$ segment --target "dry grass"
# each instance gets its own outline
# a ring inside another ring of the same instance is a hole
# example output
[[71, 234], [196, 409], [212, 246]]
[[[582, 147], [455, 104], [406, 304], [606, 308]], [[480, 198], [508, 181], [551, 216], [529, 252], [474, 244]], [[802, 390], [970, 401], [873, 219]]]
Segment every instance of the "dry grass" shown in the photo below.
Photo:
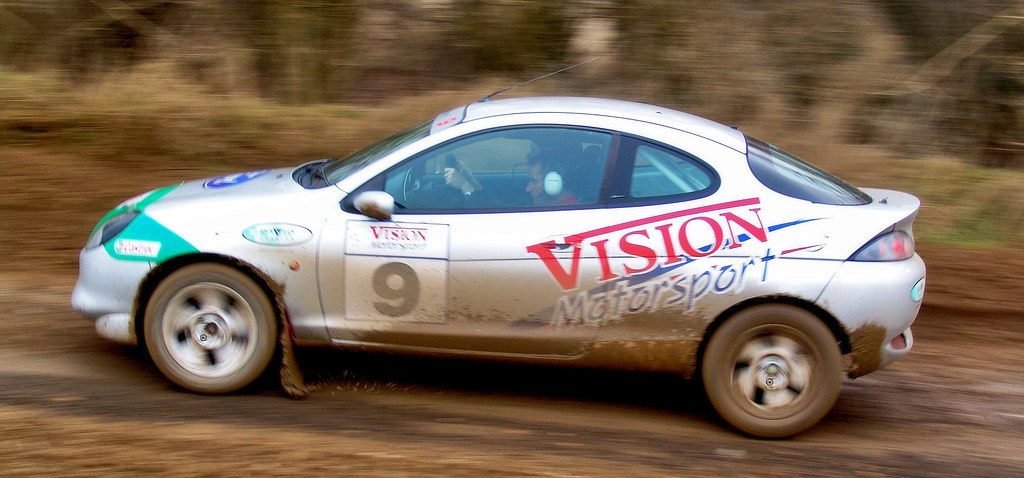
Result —
[[[453, 106], [475, 100], [514, 81], [497, 77], [459, 85], [457, 90], [398, 97], [376, 106], [319, 105], [287, 106], [241, 94], [219, 94], [176, 77], [165, 64], [153, 63], [127, 74], [109, 75], [103, 80], [73, 89], [47, 75], [0, 72], [0, 156], [5, 172], [34, 157], [47, 157], [50, 164], [66, 162], [78, 171], [89, 170], [87, 177], [100, 179], [105, 175], [131, 177], [125, 197], [141, 191], [152, 182], [204, 177], [230, 171], [292, 165], [318, 158], [344, 155], [404, 127], [423, 120]], [[761, 96], [756, 114], [735, 116], [735, 106], [699, 100], [691, 107], [672, 105], [740, 126], [745, 131], [770, 140], [859, 185], [906, 190], [921, 197], [924, 204], [915, 230], [924, 241], [972, 245], [1020, 243], [1024, 238], [1024, 196], [1018, 192], [1024, 173], [988, 169], [941, 157], [911, 157], [880, 146], [857, 146], [842, 143], [849, 125], [849, 100], [856, 92], [821, 101], [804, 117], [787, 114], [787, 103], [769, 92]], [[580, 82], [601, 71], [600, 64], [565, 80], [552, 79], [515, 90], [510, 95], [545, 94], [576, 94]], [[857, 61], [878, 62], [886, 58], [884, 41]], [[7, 183], [5, 208], [18, 204], [17, 184]], [[615, 91], [599, 90], [595, 93], [660, 103], [660, 98], [642, 98], [640, 93], [617, 95]], [[101, 209], [117, 202], [105, 195], [123, 193], [118, 189], [96, 195], [109, 203], [89, 205]], [[855, 68], [844, 74], [854, 81], [866, 74]], [[35, 193], [32, 200], [46, 200]]]

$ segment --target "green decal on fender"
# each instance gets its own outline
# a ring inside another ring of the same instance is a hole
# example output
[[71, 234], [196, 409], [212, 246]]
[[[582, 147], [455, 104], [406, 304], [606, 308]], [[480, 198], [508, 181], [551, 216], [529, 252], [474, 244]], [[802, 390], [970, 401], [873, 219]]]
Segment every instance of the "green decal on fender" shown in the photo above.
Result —
[[130, 211], [143, 211], [150, 204], [162, 198], [182, 184], [177, 184], [154, 190], [134, 201], [129, 200], [110, 211], [99, 221], [93, 231], [93, 233], [109, 220], [118, 215]]
[[161, 263], [171, 258], [186, 254], [197, 252], [196, 248], [176, 234], [144, 214], [139, 216], [115, 239], [104, 245], [105, 249], [112, 257], [123, 260]]
[[136, 209], [142, 211], [150, 204], [162, 198], [172, 191], [180, 186], [182, 184], [177, 184], [157, 189], [150, 194], [141, 199], [135, 206]]

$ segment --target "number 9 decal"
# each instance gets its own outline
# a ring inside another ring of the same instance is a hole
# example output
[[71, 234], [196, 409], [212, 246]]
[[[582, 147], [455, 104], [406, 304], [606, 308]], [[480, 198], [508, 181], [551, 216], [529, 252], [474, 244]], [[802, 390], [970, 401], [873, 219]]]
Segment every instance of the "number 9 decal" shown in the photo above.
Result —
[[[376, 321], [386, 323], [444, 324], [448, 322], [448, 226], [435, 224], [385, 224], [378, 221], [350, 220], [347, 224], [341, 297], [331, 293], [324, 296], [325, 314], [342, 313], [345, 321]], [[370, 326], [350, 322], [345, 326], [357, 328]], [[337, 279], [328, 273], [329, 283], [335, 283]]]
[[374, 291], [383, 301], [373, 301], [374, 308], [381, 314], [392, 317], [398, 317], [409, 313], [415, 308], [419, 300], [420, 292], [420, 283], [416, 273], [408, 264], [396, 262], [390, 262], [379, 267], [374, 273], [372, 279], [372, 284]]

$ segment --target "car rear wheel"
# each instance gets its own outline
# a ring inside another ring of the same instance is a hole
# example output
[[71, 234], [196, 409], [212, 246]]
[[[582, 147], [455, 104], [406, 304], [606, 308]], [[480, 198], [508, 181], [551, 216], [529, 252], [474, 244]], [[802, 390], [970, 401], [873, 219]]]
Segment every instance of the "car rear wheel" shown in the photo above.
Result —
[[173, 382], [192, 391], [211, 394], [229, 393], [250, 384], [263, 373], [272, 359], [277, 341], [277, 322], [272, 304], [262, 288], [249, 277], [236, 269], [221, 264], [194, 264], [173, 272], [157, 286], [145, 310], [144, 333], [147, 348], [156, 366]]
[[841, 357], [837, 341], [831, 332], [819, 318], [804, 309], [784, 304], [766, 304], [743, 310], [727, 320], [709, 339], [702, 362], [701, 375], [709, 401], [724, 420], [741, 431], [764, 438], [776, 438], [788, 436], [804, 431], [822, 419], [833, 407], [841, 387]]

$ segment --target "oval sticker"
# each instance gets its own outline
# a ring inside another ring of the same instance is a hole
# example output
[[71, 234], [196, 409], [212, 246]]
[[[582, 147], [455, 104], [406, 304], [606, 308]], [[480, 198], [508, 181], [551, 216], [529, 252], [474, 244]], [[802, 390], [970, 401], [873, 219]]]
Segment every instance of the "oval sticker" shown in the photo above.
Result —
[[303, 243], [311, 239], [313, 235], [311, 231], [301, 226], [291, 224], [275, 223], [267, 223], [250, 226], [242, 232], [243, 237], [252, 242], [263, 245], [284, 246], [295, 245]]
[[270, 171], [268, 170], [257, 171], [232, 174], [207, 180], [204, 184], [203, 187], [207, 189], [214, 189], [235, 186], [259, 177]]

